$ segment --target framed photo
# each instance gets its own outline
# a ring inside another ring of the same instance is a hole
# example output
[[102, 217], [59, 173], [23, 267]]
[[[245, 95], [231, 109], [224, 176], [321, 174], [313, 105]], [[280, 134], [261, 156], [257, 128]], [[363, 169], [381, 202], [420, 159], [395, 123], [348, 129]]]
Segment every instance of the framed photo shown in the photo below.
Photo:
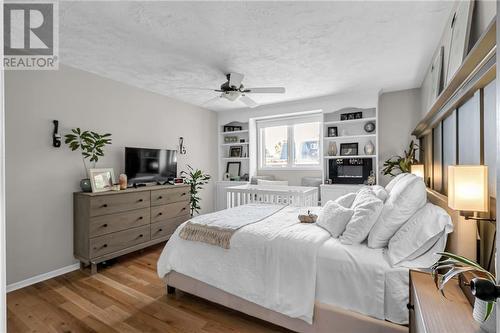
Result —
[[234, 146], [230, 147], [230, 152], [229, 157], [240, 157], [242, 156], [242, 152], [243, 146]]
[[242, 130], [242, 126], [236, 126], [228, 125], [224, 125], [223, 128], [223, 132], [229, 132], [238, 131]]
[[335, 125], [334, 127], [328, 127], [328, 129], [327, 133], [328, 137], [337, 137], [338, 135], [338, 129]]
[[241, 131], [242, 130], [242, 126], [233, 126], [233, 131]]
[[227, 162], [226, 174], [227, 172], [231, 178], [240, 176], [241, 168], [241, 162], [239, 161], [237, 162]]
[[101, 169], [89, 169], [89, 174], [92, 190], [92, 192], [103, 192], [112, 190], [113, 185], [114, 181], [114, 172], [112, 168], [103, 168]]
[[223, 132], [229, 132], [233, 131], [233, 126], [230, 126], [226, 125], [224, 126], [223, 127]]
[[362, 113], [362, 111], [358, 111], [360, 112], [344, 113], [340, 115], [340, 119], [341, 121], [348, 120], [361, 119], [363, 118]]
[[340, 146], [340, 155], [345, 156], [351, 156], [358, 155], [358, 143], [341, 143]]

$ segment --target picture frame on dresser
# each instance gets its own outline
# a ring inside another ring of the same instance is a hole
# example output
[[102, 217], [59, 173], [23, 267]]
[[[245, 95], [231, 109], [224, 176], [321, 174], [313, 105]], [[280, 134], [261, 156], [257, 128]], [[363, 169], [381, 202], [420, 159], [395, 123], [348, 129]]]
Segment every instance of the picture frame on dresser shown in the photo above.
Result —
[[88, 174], [90, 179], [92, 191], [93, 193], [104, 192], [112, 190], [114, 182], [114, 172], [112, 168], [102, 168], [96, 169], [92, 168], [88, 170]]

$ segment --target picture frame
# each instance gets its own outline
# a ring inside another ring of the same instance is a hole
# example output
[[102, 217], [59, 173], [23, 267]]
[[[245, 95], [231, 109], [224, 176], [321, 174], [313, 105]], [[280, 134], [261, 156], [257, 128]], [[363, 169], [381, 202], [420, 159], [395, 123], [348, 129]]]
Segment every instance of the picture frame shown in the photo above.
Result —
[[89, 169], [88, 172], [91, 184], [92, 191], [93, 193], [104, 192], [112, 190], [114, 182], [114, 170], [111, 168], [100, 168], [98, 169]]
[[223, 127], [223, 132], [232, 132], [233, 130], [233, 126], [225, 125]]
[[343, 121], [348, 120], [361, 119], [363, 118], [362, 111], [357, 111], [359, 112], [343, 113], [340, 116], [340, 120]]
[[242, 155], [243, 146], [231, 146], [230, 148], [229, 157], [241, 157]]
[[328, 137], [337, 137], [338, 135], [338, 128], [335, 126], [331, 126], [333, 127], [328, 127], [327, 134]]
[[357, 142], [355, 143], [341, 143], [340, 146], [340, 155], [343, 156], [353, 156], [358, 155], [358, 144]]
[[233, 126], [233, 131], [241, 131], [242, 130], [242, 126]]
[[230, 176], [230, 178], [237, 177], [241, 176], [240, 175], [241, 169], [241, 162], [239, 161], [237, 162], [227, 162], [226, 171]]

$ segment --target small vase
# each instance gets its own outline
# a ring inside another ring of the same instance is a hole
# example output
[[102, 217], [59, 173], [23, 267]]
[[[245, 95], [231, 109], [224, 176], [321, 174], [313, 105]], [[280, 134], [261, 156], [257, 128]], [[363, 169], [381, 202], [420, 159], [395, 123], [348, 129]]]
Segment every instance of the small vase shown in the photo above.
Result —
[[120, 174], [119, 177], [119, 184], [120, 190], [126, 190], [127, 188], [127, 175], [125, 174]]
[[480, 323], [480, 326], [483, 331], [490, 333], [496, 332], [496, 306], [494, 306], [492, 311], [488, 319], [484, 321], [486, 314], [487, 306], [487, 302], [481, 300], [475, 297], [473, 313], [473, 317], [476, 321]]
[[328, 155], [331, 156], [336, 156], [337, 154], [337, 147], [336, 142], [330, 142], [329, 146]]
[[364, 151], [366, 155], [372, 155], [374, 152], [375, 148], [373, 144], [370, 139], [370, 141], [364, 146]]
[[82, 179], [80, 182], [80, 187], [83, 192], [92, 192], [92, 189], [90, 179], [86, 178], [88, 179]]

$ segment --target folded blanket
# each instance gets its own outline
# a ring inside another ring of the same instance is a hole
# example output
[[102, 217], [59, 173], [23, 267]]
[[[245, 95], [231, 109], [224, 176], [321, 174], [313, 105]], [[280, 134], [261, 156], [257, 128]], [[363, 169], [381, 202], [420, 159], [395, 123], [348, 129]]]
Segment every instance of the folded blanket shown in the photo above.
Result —
[[228, 249], [230, 246], [230, 239], [237, 230], [247, 225], [258, 222], [274, 214], [286, 206], [280, 205], [258, 204], [249, 204], [207, 214], [197, 216], [188, 221], [181, 230], [179, 235], [181, 239], [202, 242]]

